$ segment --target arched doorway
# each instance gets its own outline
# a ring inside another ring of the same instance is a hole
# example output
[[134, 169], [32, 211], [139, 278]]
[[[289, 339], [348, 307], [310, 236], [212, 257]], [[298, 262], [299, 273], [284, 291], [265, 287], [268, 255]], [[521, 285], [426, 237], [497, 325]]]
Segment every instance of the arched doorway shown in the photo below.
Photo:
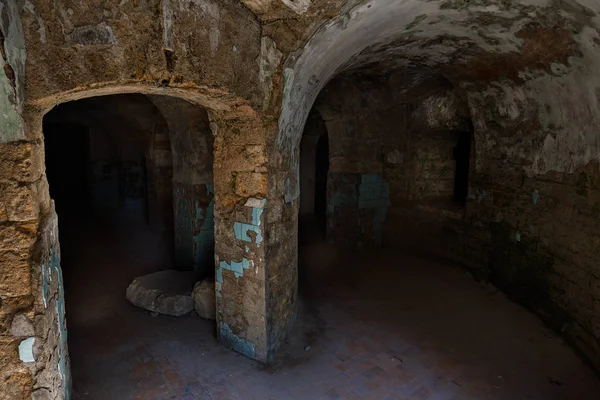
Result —
[[[134, 278], [159, 271], [175, 269], [188, 271], [199, 279], [209, 277], [214, 273], [214, 235], [212, 175], [212, 139], [206, 111], [185, 101], [170, 97], [123, 94], [93, 97], [60, 104], [45, 115], [43, 121], [46, 173], [59, 224], [61, 270], [64, 277], [64, 304], [68, 325], [68, 342], [74, 398], [102, 398], [103, 394], [97, 378], [110, 375], [114, 386], [123, 386], [127, 397], [139, 394], [141, 378], [131, 379], [136, 365], [122, 349], [146, 349], [155, 345], [165, 336], [175, 340], [180, 336], [176, 331], [204, 332], [207, 339], [213, 340], [214, 323], [191, 315], [171, 321], [130, 305], [125, 296], [126, 290]], [[185, 116], [182, 121], [173, 121], [170, 108]], [[60, 335], [66, 353], [67, 344], [66, 333]], [[65, 361], [62, 371], [66, 372], [69, 363]], [[45, 296], [53, 296], [49, 289]]]
[[313, 110], [307, 121], [300, 146], [300, 183], [301, 193], [299, 209], [300, 219], [300, 241], [309, 242], [325, 237], [326, 231], [327, 185], [329, 166], [329, 147], [326, 124], [317, 110]]

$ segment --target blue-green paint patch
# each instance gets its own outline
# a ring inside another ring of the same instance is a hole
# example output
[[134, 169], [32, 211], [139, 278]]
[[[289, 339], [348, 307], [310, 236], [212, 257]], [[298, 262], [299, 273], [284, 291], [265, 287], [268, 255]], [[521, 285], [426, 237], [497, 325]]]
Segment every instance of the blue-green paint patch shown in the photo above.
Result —
[[256, 244], [259, 246], [263, 239], [261, 228], [258, 226], [252, 224], [248, 224], [239, 222], [234, 222], [234, 232], [237, 239], [247, 242], [252, 243], [253, 241], [252, 237], [247, 233], [251, 231], [255, 233]]
[[232, 271], [237, 278], [243, 276], [244, 270], [250, 269], [251, 263], [247, 258], [243, 258], [241, 262], [232, 261], [230, 262], [222, 261], [220, 262], [216, 272], [216, 280], [221, 283], [223, 283], [222, 272], [223, 269], [227, 270]]
[[3, 57], [0, 57], [0, 122], [3, 128], [0, 131], [0, 143], [6, 143], [19, 140], [24, 139], [23, 121], [18, 108], [15, 90], [12, 85], [5, 72], [5, 62]]
[[[252, 211], [251, 215], [252, 221], [250, 224], [242, 222], [234, 222], [234, 232], [236, 239], [251, 243], [255, 242], [259, 247], [263, 240], [262, 231], [260, 227], [261, 223], [261, 217], [263, 213], [264, 209], [262, 208], [252, 207]], [[249, 235], [248, 232], [255, 232], [254, 239]]]
[[44, 308], [47, 308], [48, 304], [47, 303], [48, 297], [47, 299], [48, 285], [48, 280], [49, 278], [46, 271], [47, 269], [46, 264], [42, 264], [42, 295], [44, 304]]
[[192, 186], [179, 186], [174, 189], [175, 215], [175, 256], [177, 265], [184, 268], [193, 269], [199, 278], [204, 276], [214, 268], [214, 184], [200, 184]]
[[357, 196], [356, 192], [353, 188], [349, 188], [347, 180], [345, 178], [341, 181], [347, 185], [340, 185], [340, 189], [333, 193], [330, 197], [328, 203], [328, 212], [333, 213], [336, 207], [350, 207], [355, 206], [357, 202]]
[[70, 389], [71, 385], [70, 380], [70, 375], [67, 364], [67, 340], [68, 336], [66, 324], [65, 313], [64, 286], [62, 272], [60, 265], [60, 259], [56, 250], [51, 248], [48, 265], [56, 273], [58, 284], [58, 295], [56, 301], [56, 305], [57, 321], [59, 337], [59, 344], [58, 348], [59, 352], [59, 359], [58, 363], [59, 371], [62, 377], [65, 390], [65, 398], [70, 399]]
[[532, 194], [532, 201], [534, 205], [536, 205], [540, 197], [539, 191], [538, 190], [534, 190]]
[[263, 212], [263, 209], [261, 208], [252, 208], [252, 224], [256, 226], [260, 226], [261, 223], [260, 219]]
[[175, 262], [180, 267], [191, 268], [193, 263], [193, 241], [191, 237], [192, 233], [192, 211], [190, 201], [187, 195], [187, 191], [185, 187], [177, 187], [174, 192], [175, 212]]
[[228, 346], [232, 348], [236, 351], [250, 358], [255, 359], [255, 347], [253, 343], [234, 334], [226, 322], [221, 322], [219, 325], [219, 332], [222, 339]]
[[[380, 174], [369, 174], [367, 175], [362, 175], [359, 190], [359, 197], [358, 202], [359, 210], [367, 210], [372, 211], [368, 214], [374, 215], [372, 221], [373, 236], [372, 240], [378, 245], [382, 245], [383, 229], [390, 203], [390, 194], [389, 185]], [[362, 228], [362, 233], [364, 236], [364, 222], [361, 218], [361, 213], [359, 213], [359, 224]]]

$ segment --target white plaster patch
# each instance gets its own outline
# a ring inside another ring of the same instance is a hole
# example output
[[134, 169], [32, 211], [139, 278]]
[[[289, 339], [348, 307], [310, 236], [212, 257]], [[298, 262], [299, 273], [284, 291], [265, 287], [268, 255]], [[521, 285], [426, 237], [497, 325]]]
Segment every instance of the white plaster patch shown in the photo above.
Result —
[[283, 3], [288, 7], [298, 14], [302, 14], [306, 12], [308, 9], [310, 5], [310, 0], [282, 0]]
[[256, 208], [263, 209], [266, 205], [266, 199], [250, 198], [249, 198], [245, 204], [246, 207]]
[[396, 149], [386, 155], [386, 161], [391, 164], [399, 164], [403, 162], [403, 154], [397, 149]]
[[191, 0], [189, 1], [180, 1], [180, 10], [185, 11], [189, 10], [185, 3], [197, 5], [203, 13], [216, 21], [220, 21], [220, 8], [218, 3], [216, 2], [204, 0]]
[[258, 61], [259, 67], [259, 78], [263, 91], [263, 108], [267, 108], [272, 92], [273, 83], [272, 78], [276, 69], [280, 63], [283, 55], [277, 48], [275, 42], [270, 37], [264, 36], [261, 39], [261, 53]]
[[34, 4], [27, 0], [23, 9], [27, 11], [35, 17], [39, 27], [38, 29], [39, 37], [40, 35], [40, 40], [42, 43], [46, 43], [46, 34], [45, 25], [43, 19], [36, 14]]
[[19, 347], [19, 356], [22, 362], [27, 363], [31, 362], [35, 362], [35, 359], [33, 355], [33, 346], [36, 338], [30, 337], [20, 342]]
[[211, 52], [213, 53], [217, 51], [219, 45], [220, 35], [220, 31], [216, 23], [210, 28], [209, 35], [209, 39], [211, 48]]
[[173, 16], [172, 11], [169, 6], [169, 0], [163, 0], [163, 23], [164, 37], [165, 49], [172, 49], [172, 22]]

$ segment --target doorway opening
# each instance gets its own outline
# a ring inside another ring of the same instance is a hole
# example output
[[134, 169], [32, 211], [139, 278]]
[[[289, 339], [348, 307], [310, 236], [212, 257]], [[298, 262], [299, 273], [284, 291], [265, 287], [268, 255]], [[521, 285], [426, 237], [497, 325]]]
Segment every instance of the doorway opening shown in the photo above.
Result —
[[315, 206], [314, 204], [315, 215], [319, 221], [319, 226], [321, 226], [323, 231], [324, 231], [326, 224], [327, 194], [327, 183], [329, 168], [329, 143], [327, 134], [325, 133], [319, 137], [316, 147], [315, 174]]
[[[455, 202], [464, 206], [467, 199], [469, 187], [469, 176], [471, 152], [472, 129], [457, 132], [457, 141], [453, 153], [456, 166], [454, 181], [454, 200]], [[472, 125], [469, 122], [469, 127]]]
[[329, 170], [329, 142], [326, 124], [317, 110], [313, 109], [308, 117], [301, 142], [300, 157], [300, 216], [299, 220], [300, 228], [300, 241], [306, 242], [326, 238], [327, 191], [327, 185]]
[[[123, 347], [146, 347], [162, 338], [179, 338], [181, 332], [207, 330], [207, 339], [214, 340], [213, 323], [188, 314], [177, 321], [167, 321], [170, 317], [154, 318], [145, 310], [133, 306], [126, 296], [126, 290], [135, 278], [162, 270], [185, 269], [192, 280], [201, 266], [204, 276], [209, 276], [214, 267], [212, 262], [199, 266], [194, 263], [200, 251], [214, 251], [214, 223], [212, 217], [212, 139], [205, 110], [183, 100], [162, 96], [147, 96], [139, 94], [121, 94], [87, 98], [58, 105], [44, 116], [43, 123], [47, 180], [58, 218], [65, 301], [69, 336], [68, 340], [74, 396], [80, 395], [80, 388], [99, 388], [94, 382], [103, 375], [125, 380], [132, 374], [132, 361], [119, 353]], [[100, 362], [108, 350], [111, 355], [110, 365]], [[132, 399], [136, 394], [137, 387], [127, 387]], [[201, 184], [192, 184], [186, 173], [194, 176]], [[99, 393], [90, 394], [90, 398], [105, 398]], [[180, 259], [190, 260], [185, 265], [176, 263]], [[205, 150], [211, 154], [202, 155], [198, 149]], [[188, 249], [191, 254], [179, 254]], [[121, 393], [107, 397], [121, 397]], [[204, 219], [192, 212], [201, 213]]]

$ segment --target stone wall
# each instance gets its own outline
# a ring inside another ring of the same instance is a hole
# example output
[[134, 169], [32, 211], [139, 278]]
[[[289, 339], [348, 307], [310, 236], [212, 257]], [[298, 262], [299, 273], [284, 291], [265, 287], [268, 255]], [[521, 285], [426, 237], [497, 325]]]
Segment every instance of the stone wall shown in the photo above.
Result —
[[193, 269], [199, 279], [213, 274], [214, 264], [214, 211], [213, 156], [213, 135], [210, 129], [208, 115], [204, 109], [186, 101], [162, 96], [150, 96], [151, 99], [165, 117], [168, 128], [173, 157], [173, 169], [172, 188], [174, 220], [174, 250], [176, 267], [187, 269]]
[[[459, 262], [491, 280], [552, 323], [593, 362], [600, 361], [598, 323], [597, 213], [600, 149], [598, 138], [599, 4], [589, 0], [552, 1], [486, 0], [481, 2], [400, 0], [226, 1], [151, 0], [142, 2], [57, 0], [29, 2], [0, 1], [1, 56], [0, 61], [0, 120], [7, 129], [0, 130], [0, 343], [0, 395], [10, 399], [29, 398], [32, 391], [50, 391], [49, 398], [64, 398], [69, 376], [60, 371], [58, 359], [67, 360], [62, 349], [60, 306], [44, 306], [42, 293], [60, 300], [60, 290], [55, 279], [47, 292], [43, 288], [43, 265], [56, 265], [57, 246], [45, 238], [55, 222], [43, 168], [42, 117], [57, 104], [86, 97], [130, 93], [177, 97], [207, 112], [202, 129], [183, 129], [188, 132], [210, 132], [214, 135], [214, 159], [200, 139], [187, 142], [200, 171], [213, 166], [216, 274], [218, 279], [218, 327], [221, 340], [243, 354], [269, 362], [294, 320], [297, 306], [297, 238], [300, 142], [305, 120], [318, 94], [333, 77], [345, 71], [371, 77], [370, 98], [354, 91], [346, 96], [347, 108], [359, 111], [351, 124], [329, 118], [329, 132], [345, 132], [361, 146], [337, 147], [330, 137], [332, 178], [341, 185], [345, 176], [353, 193], [351, 214], [375, 199], [383, 199], [389, 186], [390, 198], [381, 237], [384, 244], [390, 232], [411, 232], [410, 220], [419, 221], [416, 230], [435, 243], [439, 254]], [[428, 196], [448, 197], [449, 139], [426, 135], [412, 147], [431, 150], [409, 159], [416, 152], [400, 139], [408, 135], [415, 110], [423, 115], [453, 101], [448, 96], [432, 97], [401, 111], [398, 105], [413, 104], [406, 93], [377, 105], [385, 87], [398, 85], [381, 79], [398, 70], [409, 88], [441, 73], [467, 101], [474, 129], [474, 152], [469, 201], [458, 213]], [[21, 313], [34, 324], [33, 352], [35, 363], [19, 359], [19, 344], [32, 336], [15, 336], [9, 328]], [[378, 203], [351, 221], [356, 228], [368, 219], [368, 230], [355, 229], [358, 242], [377, 244], [381, 217], [372, 213], [382, 205]], [[211, 180], [205, 175], [179, 181], [208, 202]], [[180, 113], [161, 110], [169, 122], [180, 120]], [[155, 182], [168, 181], [168, 166], [160, 165], [161, 176]], [[189, 219], [210, 213], [195, 213], [191, 198]], [[386, 140], [377, 132], [401, 131]]]
[[[465, 266], [478, 278], [492, 282], [520, 303], [530, 308], [576, 346], [597, 367], [600, 332], [598, 271], [595, 262], [598, 245], [598, 181], [600, 172], [598, 161], [578, 158], [581, 137], [573, 132], [586, 133], [596, 123], [592, 108], [574, 109], [557, 121], [553, 114], [540, 118], [539, 93], [534, 95], [547, 80], [534, 82], [535, 89], [509, 84], [506, 89], [483, 90], [467, 85], [455, 90], [445, 82], [433, 78], [407, 91], [390, 76], [380, 81], [335, 78], [317, 99], [316, 106], [325, 118], [331, 145], [331, 168], [328, 191], [330, 241], [353, 245], [376, 244], [378, 218], [371, 213], [371, 223], [364, 226], [365, 211], [361, 209], [360, 200], [365, 177], [377, 195], [375, 210], [386, 210], [383, 228], [383, 243], [397, 248], [416, 249]], [[468, 132], [474, 130], [468, 181], [468, 195], [464, 202], [454, 202], [453, 183], [456, 166], [452, 151], [457, 141], [456, 132]], [[561, 166], [556, 141], [573, 150], [574, 158], [567, 157]], [[569, 115], [578, 115], [577, 122], [565, 122]], [[389, 188], [389, 205], [385, 192], [386, 184]], [[565, 106], [552, 104], [546, 110]], [[568, 102], [570, 94], [565, 92], [563, 99]], [[548, 100], [557, 98], [547, 92]]]
[[445, 223], [462, 217], [463, 204], [454, 200], [456, 162], [453, 155], [460, 130], [468, 130], [468, 112], [465, 103], [460, 101], [456, 92], [448, 82], [437, 77], [433, 77], [407, 90], [406, 82], [393, 75], [375, 80], [357, 76], [335, 78], [324, 90], [317, 100], [315, 107], [320, 110], [325, 119], [330, 143], [330, 168], [328, 184], [328, 237], [330, 241], [355, 246], [407, 245], [409, 240], [412, 246], [423, 242], [415, 239], [423, 221], [429, 219], [431, 226], [422, 233], [429, 235], [432, 230], [441, 230]]

